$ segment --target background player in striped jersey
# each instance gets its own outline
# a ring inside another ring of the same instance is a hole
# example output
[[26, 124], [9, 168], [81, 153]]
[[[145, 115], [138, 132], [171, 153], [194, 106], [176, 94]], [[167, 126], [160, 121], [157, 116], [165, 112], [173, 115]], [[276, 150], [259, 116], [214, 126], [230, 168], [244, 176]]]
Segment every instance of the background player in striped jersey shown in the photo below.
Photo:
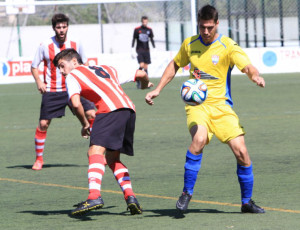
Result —
[[[41, 170], [44, 162], [43, 157], [44, 147], [48, 128], [53, 118], [59, 118], [65, 115], [65, 109], [68, 104], [68, 98], [66, 90], [65, 81], [58, 69], [54, 66], [52, 62], [56, 54], [67, 48], [74, 48], [79, 52], [84, 62], [88, 61], [79, 41], [67, 37], [69, 18], [63, 14], [55, 14], [52, 18], [52, 27], [56, 35], [40, 44], [39, 48], [37, 50], [32, 64], [31, 71], [36, 83], [38, 89], [42, 95], [42, 99], [39, 122], [35, 135], [35, 144], [36, 160], [32, 168], [34, 170]], [[94, 105], [90, 102], [82, 98], [83, 101], [85, 112], [91, 124], [95, 117]], [[39, 76], [39, 72], [38, 67], [42, 61], [44, 64], [44, 80], [42, 81]]]
[[217, 33], [219, 23], [217, 10], [213, 6], [207, 5], [198, 11], [198, 24], [200, 35], [196, 35], [188, 38], [183, 42], [179, 51], [175, 58], [169, 63], [156, 89], [146, 95], [146, 102], [151, 105], [153, 104], [153, 98], [157, 97], [162, 89], [173, 79], [179, 67], [184, 67], [190, 63], [190, 78], [200, 78], [206, 83], [208, 90], [208, 96], [205, 102], [198, 106], [192, 106], [186, 105], [187, 124], [192, 138], [192, 142], [187, 151], [186, 156], [183, 192], [177, 201], [176, 208], [181, 211], [186, 211], [190, 200], [192, 196], [198, 173], [201, 167], [202, 153], [205, 146], [215, 134], [222, 143], [227, 143], [235, 155], [237, 163], [237, 174], [240, 185], [241, 193], [241, 212], [258, 213], [264, 213], [264, 209], [256, 205], [251, 198], [252, 196], [254, 178], [252, 168], [252, 163], [245, 144], [244, 136], [245, 132], [239, 122], [238, 117], [232, 109], [233, 102], [231, 97], [230, 80], [231, 71], [235, 65], [244, 73], [248, 76], [251, 81], [261, 87], [265, 87], [265, 81], [259, 74], [258, 70], [252, 65], [248, 57], [242, 49], [231, 39]]
[[[139, 64], [139, 69], [145, 71], [148, 75], [148, 66], [151, 62], [150, 52], [149, 43], [149, 39], [151, 42], [154, 49], [155, 47], [155, 43], [153, 39], [155, 37], [151, 28], [147, 26], [148, 24], [148, 17], [144, 15], [141, 19], [142, 25], [136, 28], [135, 29], [133, 34], [132, 47], [132, 57], [135, 58], [136, 56]], [[136, 48], [134, 51], [135, 40], [137, 40], [137, 43]], [[139, 81], [137, 81], [137, 86], [139, 89]]]
[[[101, 208], [104, 204], [100, 193], [101, 189], [102, 180], [105, 170], [105, 166], [108, 165], [112, 171], [123, 192], [128, 207], [132, 215], [137, 214], [141, 214], [142, 210], [133, 192], [127, 167], [120, 161], [120, 152], [133, 157], [133, 144], [135, 124], [135, 107], [133, 103], [123, 90], [120, 85], [121, 84], [135, 78], [134, 74], [124, 77], [124, 73], [116, 71], [113, 67], [103, 65], [101, 66], [83, 66], [79, 54], [73, 49], [66, 49], [57, 54], [53, 62], [59, 68], [62, 75], [66, 77], [67, 90], [76, 114], [82, 126], [81, 135], [87, 138], [90, 134], [88, 121], [84, 115], [84, 111], [79, 97], [82, 96], [94, 103], [97, 109], [96, 116], [90, 140], [90, 146], [88, 152], [89, 166], [88, 171], [89, 193], [87, 200], [76, 205], [76, 209], [72, 211], [72, 215], [82, 215], [94, 209]], [[145, 78], [140, 78], [146, 88], [149, 81]], [[138, 70], [135, 75], [144, 74], [145, 72]], [[123, 76], [119, 78], [119, 74]]]

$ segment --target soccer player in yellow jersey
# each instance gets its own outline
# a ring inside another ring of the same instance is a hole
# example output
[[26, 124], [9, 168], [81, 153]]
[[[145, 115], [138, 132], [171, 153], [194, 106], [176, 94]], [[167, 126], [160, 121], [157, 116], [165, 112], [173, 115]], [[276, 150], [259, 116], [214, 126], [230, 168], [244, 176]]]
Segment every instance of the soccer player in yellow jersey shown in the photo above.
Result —
[[265, 87], [265, 81], [259, 74], [258, 70], [253, 66], [244, 51], [231, 39], [217, 33], [219, 23], [217, 10], [213, 6], [207, 5], [198, 11], [198, 24], [200, 35], [193, 36], [186, 39], [182, 44], [178, 53], [172, 61], [168, 64], [158, 85], [155, 89], [147, 94], [145, 100], [150, 105], [154, 104], [153, 99], [159, 95], [161, 91], [174, 77], [179, 67], [183, 67], [190, 63], [190, 78], [199, 78], [205, 82], [208, 88], [208, 96], [206, 100], [203, 104], [196, 106], [186, 105], [187, 124], [192, 138], [192, 142], [188, 149], [186, 156], [184, 180], [184, 186], [183, 191], [176, 204], [176, 208], [181, 211], [186, 211], [189, 203], [192, 197], [194, 187], [201, 164], [203, 150], [206, 144], [208, 144], [214, 134], [222, 143], [227, 143], [235, 155], [237, 162], [237, 174], [241, 190], [241, 211], [244, 213], [265, 213], [264, 209], [256, 205], [252, 199], [253, 181], [252, 163], [245, 144], [244, 136], [245, 132], [239, 123], [239, 118], [233, 110], [230, 88], [230, 79], [231, 71], [235, 65], [248, 76], [251, 81], [261, 87]]

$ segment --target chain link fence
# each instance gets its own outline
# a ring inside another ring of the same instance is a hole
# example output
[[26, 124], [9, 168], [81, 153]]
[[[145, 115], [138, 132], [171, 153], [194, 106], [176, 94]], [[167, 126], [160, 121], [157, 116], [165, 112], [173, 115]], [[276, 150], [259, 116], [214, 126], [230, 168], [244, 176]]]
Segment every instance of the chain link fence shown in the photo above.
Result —
[[[220, 22], [219, 29], [219, 33], [231, 37], [243, 47], [254, 47], [299, 46], [299, 24], [300, 0], [184, 0], [172, 0], [170, 1], [139, 2], [115, 3], [91, 4], [84, 4], [84, 0], [81, 4], [75, 5], [36, 5], [34, 14], [7, 15], [5, 6], [0, 6], [0, 16], [1, 44], [17, 42], [20, 37], [17, 31], [19, 30], [22, 36], [22, 42], [31, 41], [33, 36], [40, 36], [38, 32], [32, 33], [26, 36], [24, 34], [27, 28], [37, 28], [41, 26], [47, 27], [49, 31], [53, 33], [51, 29], [51, 19], [54, 13], [66, 13], [69, 17], [72, 28], [76, 26], [94, 25], [95, 29], [83, 38], [86, 39], [94, 37], [98, 44], [96, 50], [103, 53], [127, 52], [130, 47], [131, 40], [134, 27], [140, 25], [141, 16], [146, 15], [149, 17], [149, 26], [153, 28], [156, 42], [161, 50], [177, 50], [184, 38], [193, 35], [193, 30], [191, 20], [191, 2], [195, 1], [196, 11], [204, 5], [209, 4], [213, 5], [218, 9]], [[126, 46], [115, 48], [110, 46], [113, 36], [117, 36], [128, 40]], [[7, 56], [8, 51], [4, 52], [0, 52], [0, 56]]]

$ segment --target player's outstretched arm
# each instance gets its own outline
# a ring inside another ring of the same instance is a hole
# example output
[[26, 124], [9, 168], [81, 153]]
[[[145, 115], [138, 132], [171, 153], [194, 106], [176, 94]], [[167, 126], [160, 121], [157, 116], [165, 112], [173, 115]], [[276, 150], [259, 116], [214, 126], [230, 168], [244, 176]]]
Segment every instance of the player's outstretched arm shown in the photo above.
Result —
[[157, 87], [152, 91], [148, 93], [147, 94], [145, 98], [146, 103], [150, 104], [148, 105], [153, 105], [154, 103], [152, 99], [156, 98], [160, 93], [163, 88], [174, 78], [177, 71], [179, 67], [177, 65], [174, 61], [173, 59], [168, 65], [165, 70]]
[[265, 82], [264, 78], [260, 76], [258, 70], [251, 64], [247, 65], [242, 71], [244, 73], [248, 76], [251, 81], [255, 83], [259, 86], [261, 87], [265, 87]]
[[90, 136], [90, 126], [88, 121], [85, 115], [83, 107], [80, 101], [80, 95], [76, 94], [72, 96], [71, 99], [72, 106], [76, 115], [82, 126], [82, 128], [81, 133], [82, 137], [87, 138]]
[[40, 92], [42, 94], [46, 92], [46, 86], [44, 82], [43, 83], [39, 77], [39, 72], [38, 68], [31, 67], [31, 72], [33, 76], [37, 86], [37, 88]]

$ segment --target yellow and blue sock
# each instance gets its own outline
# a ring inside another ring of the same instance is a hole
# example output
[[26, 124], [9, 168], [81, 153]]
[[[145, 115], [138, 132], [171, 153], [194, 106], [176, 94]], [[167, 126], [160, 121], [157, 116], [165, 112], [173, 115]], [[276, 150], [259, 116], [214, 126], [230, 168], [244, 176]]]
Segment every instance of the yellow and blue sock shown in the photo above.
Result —
[[195, 155], [193, 154], [188, 150], [186, 154], [185, 172], [184, 177], [184, 185], [183, 192], [187, 192], [191, 195], [193, 194], [193, 190], [197, 179], [197, 175], [201, 167], [202, 153], [198, 155]]
[[253, 186], [254, 181], [254, 177], [252, 169], [252, 164], [248, 167], [237, 164], [237, 172], [238, 180], [240, 184], [241, 192], [241, 196], [242, 204], [245, 204], [249, 202], [252, 196]]

